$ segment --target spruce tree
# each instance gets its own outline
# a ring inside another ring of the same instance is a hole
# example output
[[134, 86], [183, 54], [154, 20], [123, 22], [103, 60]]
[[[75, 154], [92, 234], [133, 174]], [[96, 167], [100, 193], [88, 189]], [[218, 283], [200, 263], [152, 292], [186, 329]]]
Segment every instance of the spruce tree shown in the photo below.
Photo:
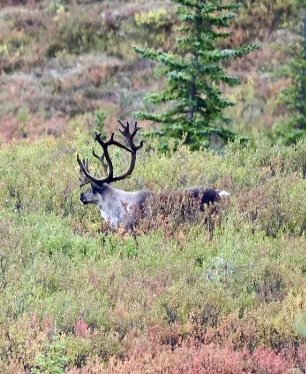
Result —
[[290, 144], [294, 143], [303, 137], [306, 137], [306, 7], [301, 9], [303, 15], [302, 26], [302, 36], [301, 43], [299, 43], [297, 54], [291, 65], [290, 75], [292, 79], [293, 85], [284, 91], [285, 101], [291, 113], [291, 117], [290, 121], [279, 126], [276, 130], [277, 137], [286, 144]]
[[230, 33], [224, 31], [234, 17], [239, 7], [239, 3], [222, 4], [222, 1], [194, 0], [172, 0], [178, 4], [177, 11], [179, 23], [179, 34], [172, 52], [166, 52], [149, 48], [135, 47], [136, 52], [143, 57], [156, 61], [162, 64], [167, 83], [162, 91], [150, 94], [145, 98], [151, 103], [163, 105], [166, 109], [161, 113], [154, 114], [140, 111], [134, 114], [139, 119], [147, 119], [161, 124], [160, 128], [153, 133], [159, 135], [164, 148], [167, 148], [169, 138], [182, 141], [194, 150], [209, 145], [214, 135], [227, 141], [236, 135], [229, 129], [223, 126], [228, 124], [229, 120], [224, 114], [224, 110], [228, 107], [234, 105], [231, 101], [223, 97], [220, 85], [236, 86], [240, 83], [239, 78], [226, 73], [222, 63], [245, 55], [259, 47], [255, 44], [243, 45], [236, 48], [221, 48], [221, 41], [229, 37]]

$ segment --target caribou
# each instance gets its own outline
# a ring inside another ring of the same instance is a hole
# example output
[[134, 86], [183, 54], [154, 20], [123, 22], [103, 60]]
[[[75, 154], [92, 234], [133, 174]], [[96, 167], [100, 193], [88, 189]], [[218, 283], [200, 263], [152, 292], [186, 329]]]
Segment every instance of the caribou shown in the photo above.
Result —
[[[91, 188], [80, 194], [80, 201], [84, 204], [94, 204], [100, 209], [101, 215], [107, 223], [111, 230], [117, 230], [121, 227], [127, 230], [132, 230], [138, 222], [140, 216], [147, 216], [153, 211], [149, 208], [153, 198], [157, 197], [167, 203], [167, 193], [160, 194], [147, 190], [142, 190], [130, 192], [115, 188], [112, 184], [123, 179], [130, 177], [135, 167], [137, 153], [144, 145], [143, 139], [137, 146], [134, 141], [136, 135], [141, 128], [135, 122], [133, 130], [128, 121], [125, 126], [121, 121], [118, 121], [121, 127], [119, 130], [125, 140], [126, 145], [114, 139], [115, 134], [113, 132], [108, 141], [103, 140], [101, 133], [95, 133], [95, 141], [102, 147], [102, 154], [100, 157], [93, 149], [93, 156], [100, 161], [106, 175], [104, 178], [99, 179], [91, 174], [90, 172], [88, 159], [81, 159], [78, 153], [77, 157], [77, 161], [80, 167], [80, 187], [90, 184]], [[193, 187], [176, 191], [171, 193], [171, 197], [177, 197], [180, 201], [185, 197], [196, 202], [199, 210], [203, 211], [206, 205], [214, 204], [224, 197], [230, 195], [227, 191], [201, 187]], [[127, 171], [120, 175], [115, 176], [113, 162], [109, 150], [112, 145], [120, 148], [127, 152], [130, 156], [130, 164]]]

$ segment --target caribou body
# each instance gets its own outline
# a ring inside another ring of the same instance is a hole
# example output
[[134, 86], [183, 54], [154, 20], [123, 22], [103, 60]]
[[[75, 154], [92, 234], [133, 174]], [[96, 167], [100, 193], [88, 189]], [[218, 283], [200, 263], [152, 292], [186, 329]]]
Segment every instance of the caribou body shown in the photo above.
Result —
[[[157, 198], [167, 203], [169, 194], [157, 194], [151, 191], [145, 190], [130, 192], [124, 191], [113, 187], [111, 183], [127, 178], [132, 174], [136, 163], [136, 155], [138, 150], [142, 147], [144, 142], [142, 140], [139, 145], [135, 145], [134, 140], [135, 136], [140, 128], [136, 122], [131, 132], [129, 122], [125, 125], [119, 121], [122, 128], [119, 130], [127, 142], [127, 146], [115, 140], [113, 133], [108, 141], [104, 141], [100, 134], [96, 133], [95, 139], [102, 148], [103, 152], [101, 156], [97, 155], [93, 150], [93, 154], [101, 163], [107, 175], [104, 179], [98, 179], [90, 174], [88, 160], [89, 159], [81, 160], [78, 154], [77, 159], [80, 169], [80, 187], [90, 183], [91, 188], [80, 195], [80, 201], [84, 204], [95, 204], [100, 210], [102, 216], [112, 230], [116, 230], [121, 226], [129, 230], [134, 227], [139, 218], [151, 214], [150, 204], [152, 203], [152, 199]], [[227, 191], [210, 188], [196, 187], [183, 189], [170, 193], [174, 200], [181, 201], [186, 198], [194, 201], [198, 203], [198, 209], [203, 210], [205, 205], [214, 203], [220, 200], [222, 197], [231, 195]], [[109, 150], [110, 145], [114, 145], [127, 151], [131, 156], [131, 160], [129, 168], [126, 173], [119, 176], [114, 176], [113, 166]]]
[[92, 183], [92, 186], [91, 190], [81, 194], [80, 199], [83, 204], [95, 204], [100, 209], [101, 215], [109, 225], [111, 229], [116, 230], [121, 226], [127, 229], [133, 228], [138, 217], [145, 209], [145, 202], [154, 194], [150, 191], [143, 190], [141, 191], [127, 192], [113, 187], [108, 184], [105, 184], [101, 187]]

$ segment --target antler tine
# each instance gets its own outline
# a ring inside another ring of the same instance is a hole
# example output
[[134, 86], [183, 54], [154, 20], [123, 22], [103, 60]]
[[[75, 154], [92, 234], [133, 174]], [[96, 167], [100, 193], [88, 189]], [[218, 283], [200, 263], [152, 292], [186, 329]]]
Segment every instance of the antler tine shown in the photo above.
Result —
[[103, 154], [100, 156], [96, 154], [94, 150], [92, 152], [94, 157], [96, 157], [101, 163], [103, 167], [104, 171], [107, 175], [108, 171], [109, 164], [105, 163], [105, 155]]
[[133, 140], [138, 131], [142, 128], [140, 126], [139, 128], [136, 121], [134, 125], [134, 129], [131, 133], [130, 130], [130, 125], [128, 121], [126, 125], [124, 125], [119, 119], [118, 121], [123, 129], [119, 129], [119, 130], [123, 136], [124, 136], [128, 143], [132, 152], [134, 152], [141, 148], [143, 146], [144, 142], [142, 140], [138, 146], [134, 144]]
[[131, 152], [131, 150], [127, 147], [119, 142], [115, 140], [114, 139], [114, 134], [113, 132], [110, 138], [107, 142], [103, 141], [103, 140], [100, 133], [96, 133], [96, 135], [95, 140], [100, 144], [103, 149], [104, 153], [106, 148], [107, 151], [108, 146], [113, 145], [115, 145], [129, 152]]
[[[105, 178], [104, 182], [111, 181], [113, 178], [113, 166], [111, 158], [108, 151], [108, 146], [112, 144], [113, 144], [114, 133], [112, 133], [110, 138], [107, 142], [103, 141], [101, 133], [96, 132], [95, 135], [95, 140], [99, 143], [103, 150], [103, 154], [101, 157], [97, 157], [102, 163], [104, 168], [105, 163], [104, 162], [104, 157], [106, 161], [108, 169], [108, 176]], [[103, 158], [103, 161], [100, 159]]]
[[119, 129], [119, 130], [123, 135], [128, 134], [132, 138], [136, 135], [137, 131], [141, 129], [142, 128], [137, 126], [137, 122], [135, 122], [134, 127], [134, 129], [132, 133], [130, 133], [130, 125], [128, 121], [127, 120], [127, 124], [125, 126], [119, 119], [118, 121], [123, 129]]
[[88, 159], [83, 159], [83, 161], [82, 162], [80, 158], [78, 153], [77, 157], [77, 161], [80, 167], [80, 179], [79, 177], [80, 183], [80, 187], [81, 187], [89, 183], [95, 179], [90, 175], [89, 170]]

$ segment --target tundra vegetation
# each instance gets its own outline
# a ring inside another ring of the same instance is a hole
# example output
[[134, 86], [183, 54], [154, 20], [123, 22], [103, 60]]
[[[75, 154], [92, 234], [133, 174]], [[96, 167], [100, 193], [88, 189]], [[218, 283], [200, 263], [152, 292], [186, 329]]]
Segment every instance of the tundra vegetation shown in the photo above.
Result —
[[[147, 112], [151, 107], [142, 101], [146, 92], [163, 87], [157, 77], [152, 78], [153, 63], [139, 60], [133, 49], [132, 44], [171, 48], [176, 30], [175, 12], [171, 1], [37, 1], [5, 0], [0, 11], [0, 51], [1, 55], [0, 132], [1, 138], [0, 161], [0, 373], [208, 373], [263, 373], [267, 374], [302, 373], [306, 371], [306, 312], [305, 308], [306, 254], [306, 143], [304, 138], [286, 147], [276, 133], [274, 128], [292, 118], [290, 110], [281, 99], [283, 89], [291, 85], [289, 66], [296, 53], [288, 47], [301, 45], [296, 21], [300, 10], [296, 1], [245, 1], [239, 17], [234, 23], [230, 43], [237, 45], [259, 39], [262, 48], [236, 62], [229, 68], [241, 77], [242, 85], [223, 89], [238, 104], [227, 111], [233, 122], [233, 129], [252, 140], [244, 145], [234, 141], [221, 149], [193, 151], [181, 144], [166, 154], [157, 152], [158, 140], [147, 142], [140, 151], [132, 177], [118, 182], [118, 188], [128, 191], [146, 189], [162, 193], [185, 187], [200, 185], [231, 191], [231, 199], [220, 202], [214, 211], [204, 210], [201, 223], [187, 221], [176, 209], [168, 209], [169, 220], [156, 216], [156, 227], [141, 226], [136, 239], [124, 233], [108, 234], [95, 207], [84, 208], [79, 200], [77, 152], [88, 158], [94, 145], [93, 131], [111, 133], [118, 118], [125, 121], [141, 104]], [[112, 157], [115, 169], [126, 171], [129, 163], [123, 150], [114, 150]], [[92, 167], [93, 172], [99, 171], [98, 160]]]

